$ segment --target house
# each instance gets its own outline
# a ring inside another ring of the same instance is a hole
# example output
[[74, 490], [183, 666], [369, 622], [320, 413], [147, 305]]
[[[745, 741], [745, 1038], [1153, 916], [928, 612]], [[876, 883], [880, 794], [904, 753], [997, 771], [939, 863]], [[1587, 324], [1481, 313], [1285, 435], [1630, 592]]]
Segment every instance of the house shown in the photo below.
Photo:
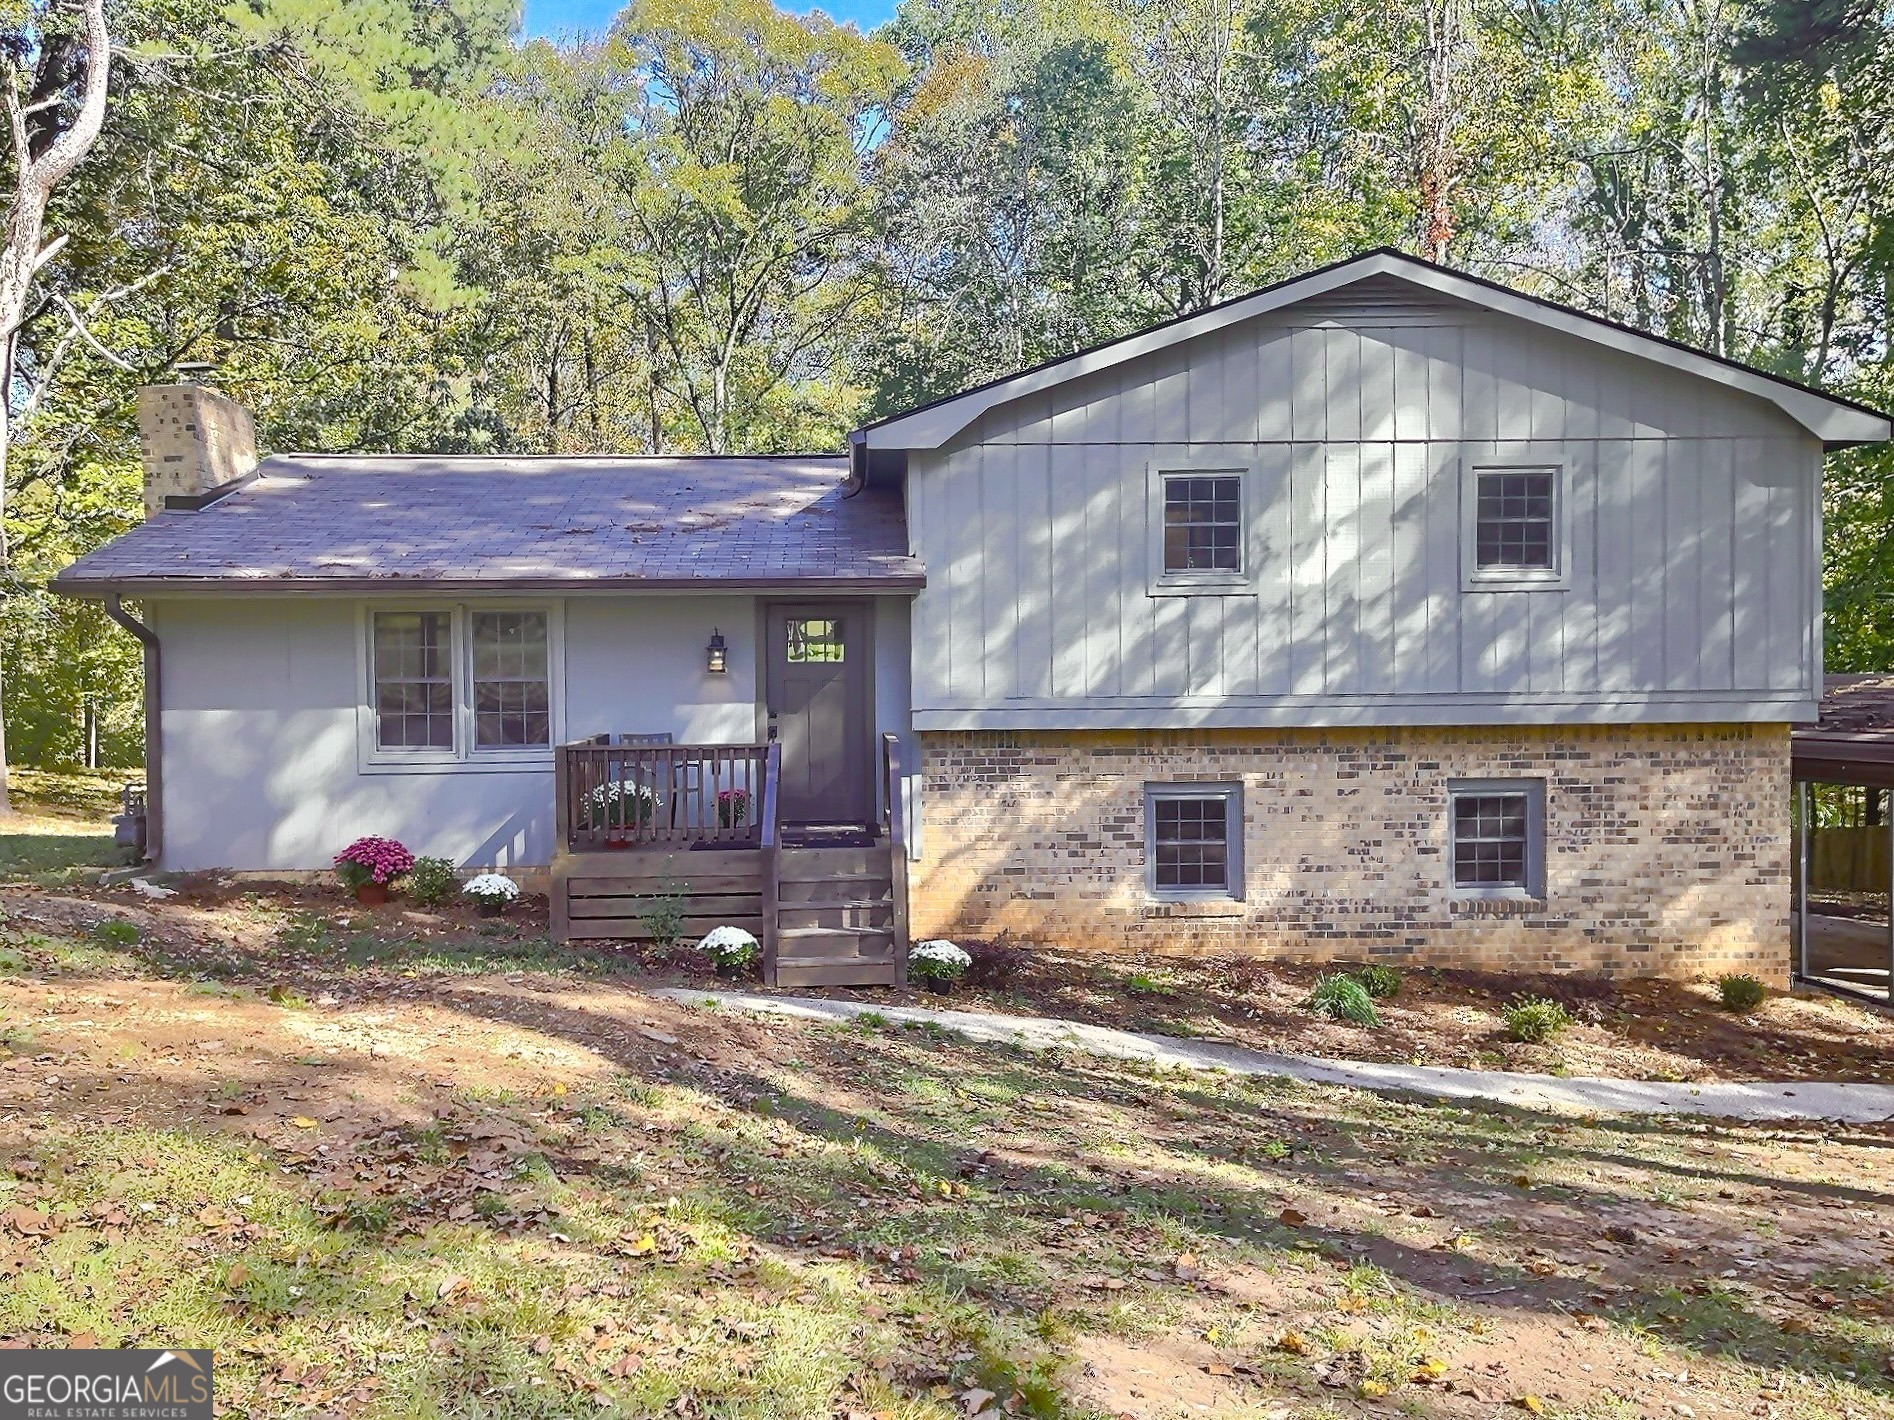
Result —
[[153, 388], [141, 406], [153, 516], [58, 577], [59, 591], [100, 598], [145, 640], [151, 667], [151, 852], [163, 869], [317, 869], [358, 833], [379, 832], [468, 865], [550, 870], [557, 932], [590, 938], [646, 932], [651, 903], [680, 897], [692, 928], [732, 917], [759, 925], [777, 981], [880, 981], [900, 972], [908, 936], [1016, 936], [1077, 946], [1403, 959], [1447, 965], [1786, 976], [1790, 909], [1790, 726], [1815, 719], [1821, 681], [1820, 482], [1825, 451], [1889, 438], [1889, 418], [1865, 407], [1477, 279], [1382, 250], [857, 430], [845, 458], [490, 459], [256, 455], [243, 412], [202, 387]]

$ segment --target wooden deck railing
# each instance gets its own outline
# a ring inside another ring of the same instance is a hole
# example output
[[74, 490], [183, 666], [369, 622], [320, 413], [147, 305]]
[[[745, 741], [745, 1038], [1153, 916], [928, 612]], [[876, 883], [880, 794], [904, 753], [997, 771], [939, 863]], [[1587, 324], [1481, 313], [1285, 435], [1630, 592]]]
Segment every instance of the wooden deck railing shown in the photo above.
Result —
[[556, 782], [556, 813], [562, 841], [573, 852], [656, 846], [678, 847], [703, 842], [735, 847], [759, 842], [767, 784], [768, 747], [761, 745], [600, 744], [589, 742], [559, 746]]

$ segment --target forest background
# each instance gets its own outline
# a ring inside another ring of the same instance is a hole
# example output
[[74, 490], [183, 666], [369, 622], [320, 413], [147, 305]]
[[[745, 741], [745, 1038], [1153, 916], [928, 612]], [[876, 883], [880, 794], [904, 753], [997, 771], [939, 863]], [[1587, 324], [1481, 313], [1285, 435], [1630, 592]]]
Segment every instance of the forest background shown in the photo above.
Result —
[[[1193, 310], [1370, 247], [1391, 245], [1884, 407], [1894, 402], [1894, 5], [1844, 0], [908, 0], [873, 34], [756, 0], [633, 0], [601, 35], [526, 40], [513, 0], [110, 0], [110, 91], [98, 141], [51, 195], [5, 382], [5, 562], [0, 584], [0, 678], [10, 759], [48, 766], [82, 761], [91, 706], [101, 764], [136, 766], [141, 755], [138, 647], [95, 607], [48, 595], [46, 579], [141, 515], [134, 391], [199, 361], [258, 416], [261, 443], [275, 450], [543, 454], [832, 450], [862, 420]], [[1891, 452], [1833, 458], [1826, 492], [1829, 669], [1894, 666]], [[0, 78], [18, 97], [12, 173], [35, 152], [34, 126], [79, 115], [89, 46], [80, 0], [0, 0]]]

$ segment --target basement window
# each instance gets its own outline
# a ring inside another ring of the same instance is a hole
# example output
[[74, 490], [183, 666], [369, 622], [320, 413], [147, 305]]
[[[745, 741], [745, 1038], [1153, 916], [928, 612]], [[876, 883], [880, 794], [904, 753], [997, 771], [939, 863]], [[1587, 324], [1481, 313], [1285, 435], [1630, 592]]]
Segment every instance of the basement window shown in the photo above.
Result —
[[1239, 785], [1192, 785], [1147, 785], [1145, 810], [1148, 888], [1159, 899], [1242, 898], [1241, 844], [1242, 840], [1241, 794]]
[[1514, 898], [1542, 898], [1544, 894], [1544, 780], [1456, 781], [1449, 786], [1450, 869], [1453, 893], [1461, 897]]

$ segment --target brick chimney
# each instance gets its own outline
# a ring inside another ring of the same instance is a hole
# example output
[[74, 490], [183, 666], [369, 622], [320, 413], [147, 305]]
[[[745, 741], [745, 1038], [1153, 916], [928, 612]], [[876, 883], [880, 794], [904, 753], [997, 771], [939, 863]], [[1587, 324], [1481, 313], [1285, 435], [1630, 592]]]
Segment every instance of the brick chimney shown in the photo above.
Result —
[[167, 497], [196, 497], [249, 476], [258, 464], [254, 422], [249, 412], [238, 403], [204, 383], [182, 383], [139, 388], [138, 412], [147, 517], [163, 510]]

